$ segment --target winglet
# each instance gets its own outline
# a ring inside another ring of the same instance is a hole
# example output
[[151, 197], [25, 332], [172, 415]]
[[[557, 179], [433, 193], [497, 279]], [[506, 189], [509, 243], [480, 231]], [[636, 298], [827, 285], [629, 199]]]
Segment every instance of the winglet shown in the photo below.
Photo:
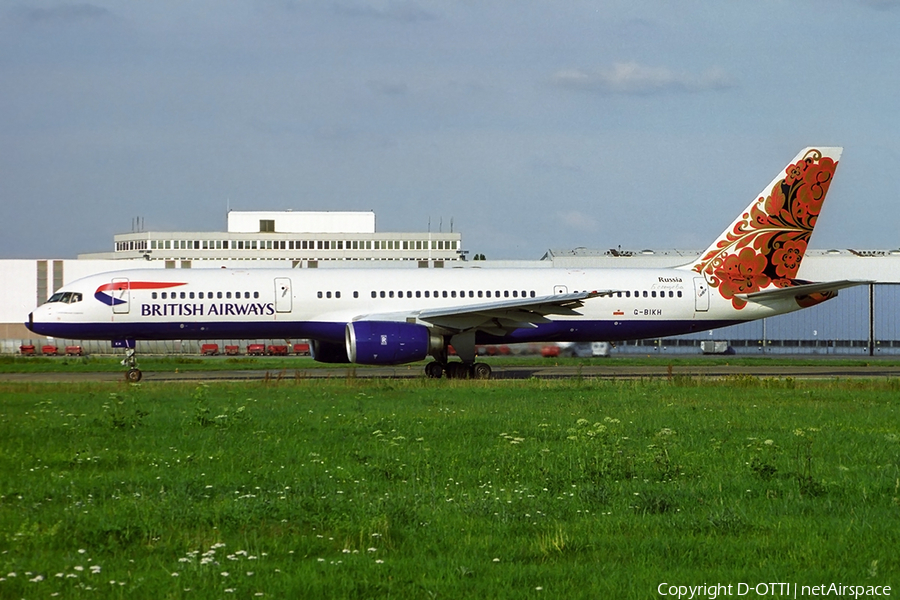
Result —
[[781, 173], [777, 176], [696, 261], [680, 268], [703, 274], [709, 283], [723, 298], [730, 299], [737, 310], [747, 305], [747, 295], [772, 287], [781, 288], [793, 286], [814, 227], [835, 172], [842, 150], [838, 147], [810, 148], [802, 150]]

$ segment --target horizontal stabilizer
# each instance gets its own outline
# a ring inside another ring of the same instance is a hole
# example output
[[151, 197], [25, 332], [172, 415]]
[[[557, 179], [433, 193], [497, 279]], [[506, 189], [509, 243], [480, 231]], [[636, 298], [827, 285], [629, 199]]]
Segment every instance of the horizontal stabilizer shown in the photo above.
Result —
[[760, 303], [769, 300], [775, 300], [789, 298], [796, 298], [813, 294], [820, 294], [835, 293], [841, 289], [874, 283], [873, 281], [861, 280], [838, 280], [840, 281], [825, 282], [804, 284], [782, 288], [778, 288], [766, 290], [745, 294], [736, 294], [736, 297], [749, 301]]

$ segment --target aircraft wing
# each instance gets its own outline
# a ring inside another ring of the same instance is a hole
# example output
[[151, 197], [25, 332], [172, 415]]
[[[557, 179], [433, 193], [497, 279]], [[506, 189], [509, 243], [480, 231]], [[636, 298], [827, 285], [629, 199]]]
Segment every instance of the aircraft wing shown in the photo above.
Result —
[[552, 295], [533, 298], [512, 299], [469, 305], [452, 306], [399, 313], [372, 314], [360, 316], [353, 320], [372, 320], [413, 321], [435, 326], [451, 332], [458, 332], [476, 329], [496, 335], [503, 335], [519, 328], [535, 328], [537, 324], [549, 322], [548, 315], [579, 315], [577, 309], [582, 307], [585, 300], [610, 295], [618, 290], [603, 290]]
[[875, 282], [874, 281], [862, 280], [839, 280], [837, 281], [803, 284], [795, 286], [760, 291], [746, 294], [736, 294], [735, 296], [741, 299], [759, 303], [763, 303], [767, 300], [772, 300], [790, 298], [797, 298], [814, 294], [821, 294], [836, 293], [838, 290], [861, 285], [867, 285]]

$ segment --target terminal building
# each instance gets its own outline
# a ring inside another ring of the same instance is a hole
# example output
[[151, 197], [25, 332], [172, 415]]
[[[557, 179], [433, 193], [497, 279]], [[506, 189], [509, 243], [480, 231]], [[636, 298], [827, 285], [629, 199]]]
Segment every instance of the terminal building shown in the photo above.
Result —
[[[376, 230], [374, 212], [229, 212], [225, 232], [184, 232], [138, 231], [115, 235], [111, 251], [78, 255], [77, 259], [0, 260], [0, 273], [6, 285], [0, 287], [0, 353], [17, 353], [21, 344], [40, 346], [45, 343], [23, 326], [29, 312], [65, 284], [88, 275], [129, 268], [348, 268], [491, 268], [506, 267], [564, 269], [648, 267], [669, 267], [689, 263], [700, 254], [700, 250], [556, 249], [547, 251], [541, 260], [501, 261], [466, 261], [459, 232], [384, 233]], [[873, 284], [842, 290], [836, 299], [798, 312], [726, 328], [667, 339], [635, 340], [619, 343], [613, 353], [650, 354], [698, 354], [711, 351], [744, 354], [777, 354], [900, 355], [900, 250], [831, 250], [807, 250], [799, 275], [810, 282], [849, 279], [873, 281]], [[197, 352], [203, 341], [158, 342], [140, 352]], [[72, 341], [56, 342], [82, 344], [87, 352], [110, 352], [108, 343]], [[224, 345], [249, 341], [209, 340]]]
[[377, 233], [375, 212], [358, 212], [228, 211], [226, 232], [169, 232], [143, 231], [114, 235], [113, 251], [78, 255], [79, 260], [131, 260], [162, 261], [166, 268], [189, 268], [193, 266], [211, 267], [210, 262], [268, 261], [258, 266], [277, 266], [270, 261], [285, 263], [294, 268], [314, 268], [325, 261], [414, 261], [425, 266], [437, 266], [446, 261], [460, 261], [464, 256], [459, 233]]

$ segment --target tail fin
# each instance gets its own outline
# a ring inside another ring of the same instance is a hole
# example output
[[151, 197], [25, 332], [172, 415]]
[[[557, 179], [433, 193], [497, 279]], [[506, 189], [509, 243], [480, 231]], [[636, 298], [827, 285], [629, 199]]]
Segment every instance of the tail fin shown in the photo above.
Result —
[[716, 288], [721, 296], [732, 301], [734, 307], [741, 310], [746, 304], [746, 300], [737, 296], [773, 287], [785, 288], [795, 285], [796, 276], [841, 154], [843, 148], [835, 147], [807, 148], [800, 152], [781, 174], [774, 179], [747, 208], [696, 261], [680, 268], [703, 274], [711, 287]]

